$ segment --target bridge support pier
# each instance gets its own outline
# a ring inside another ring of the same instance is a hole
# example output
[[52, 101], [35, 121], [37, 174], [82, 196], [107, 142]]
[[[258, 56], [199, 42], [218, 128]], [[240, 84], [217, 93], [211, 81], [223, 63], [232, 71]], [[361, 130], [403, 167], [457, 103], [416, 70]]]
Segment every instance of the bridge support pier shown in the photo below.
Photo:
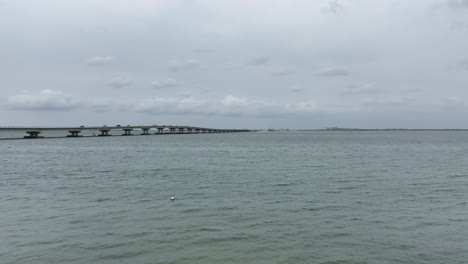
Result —
[[124, 134], [121, 135], [124, 136], [131, 136], [134, 134], [131, 134], [131, 131], [134, 129], [130, 128], [125, 128], [123, 129], [124, 133]]
[[69, 134], [71, 135], [67, 135], [67, 137], [82, 137], [82, 135], [80, 135], [81, 131], [79, 130], [71, 130], [67, 132], [71, 133]]
[[97, 136], [111, 136], [113, 135], [109, 134], [110, 129], [102, 129], [98, 131], [102, 132]]
[[157, 128], [157, 132], [154, 133], [156, 134], [163, 134], [163, 132], [164, 128]]
[[30, 135], [26, 136], [23, 137], [25, 138], [32, 139], [39, 138], [43, 138], [43, 136], [39, 136], [39, 134], [42, 132], [35, 130], [33, 131], [26, 131], [26, 133]]
[[188, 128], [188, 132], [190, 135], [193, 131], [193, 129], [192, 128]]
[[141, 135], [149, 135], [149, 128], [142, 128], [142, 132]]
[[184, 130], [184, 128], [179, 128], [178, 131], [179, 129], [179, 134], [183, 134]]
[[175, 133], [175, 128], [170, 128], [170, 133]]
[[195, 133], [198, 134], [200, 131], [200, 129], [195, 129]]

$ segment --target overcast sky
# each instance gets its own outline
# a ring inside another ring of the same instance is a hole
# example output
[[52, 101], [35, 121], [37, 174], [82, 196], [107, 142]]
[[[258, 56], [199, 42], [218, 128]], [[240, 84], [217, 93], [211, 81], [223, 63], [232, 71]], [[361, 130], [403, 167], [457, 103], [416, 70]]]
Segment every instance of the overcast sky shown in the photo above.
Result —
[[373, 128], [399, 127], [420, 128], [468, 128], [468, 0], [282, 0], [231, 1], [211, 0], [126, 1], [110, 0], [51, 1], [0, 0], [0, 125], [62, 125], [171, 124], [234, 128], [322, 128], [331, 126]]

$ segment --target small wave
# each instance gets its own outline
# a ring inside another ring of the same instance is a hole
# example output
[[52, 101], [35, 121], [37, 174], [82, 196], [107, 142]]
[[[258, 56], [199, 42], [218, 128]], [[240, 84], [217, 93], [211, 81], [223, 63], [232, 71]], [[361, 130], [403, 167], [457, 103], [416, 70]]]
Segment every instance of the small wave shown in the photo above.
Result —
[[349, 233], [328, 233], [320, 235], [321, 238], [335, 238], [351, 236], [351, 234]]
[[100, 202], [109, 201], [113, 199], [111, 198], [99, 198], [95, 200], [97, 201], [95, 202]]
[[131, 242], [127, 242], [125, 243], [102, 243], [96, 244], [89, 246], [87, 246], [82, 249], [86, 250], [90, 250], [90, 251], [106, 249], [121, 248], [126, 248], [131, 245], [135, 243]]
[[351, 260], [334, 260], [336, 261], [331, 261], [321, 262], [318, 264], [363, 264], [367, 262], [358, 262]]
[[305, 165], [302, 167], [307, 168], [326, 168], [326, 166], [324, 165]]
[[208, 232], [217, 232], [222, 231], [221, 229], [211, 228], [200, 228], [199, 231]]
[[366, 187], [366, 185], [359, 185], [355, 186], [349, 186], [338, 188], [341, 190], [347, 190], [360, 189]]
[[78, 219], [77, 220], [73, 220], [69, 221], [69, 224], [80, 224], [86, 222], [84, 220]]
[[291, 183], [293, 182], [289, 183], [277, 183], [272, 185], [274, 186], [283, 187], [288, 186], [295, 185], [295, 183]]
[[234, 210], [238, 209], [238, 207], [232, 206], [222, 206], [224, 207], [220, 207], [219, 210], [228, 211]]
[[152, 233], [150, 232], [138, 232], [140, 233], [136, 233], [128, 234], [124, 235], [125, 238], [140, 238], [148, 235]]
[[101, 173], [109, 173], [112, 171], [108, 170], [98, 170], [94, 172]]
[[231, 242], [240, 241], [253, 240], [258, 238], [258, 236], [257, 235], [243, 234], [238, 234], [240, 235], [235, 235], [222, 237], [218, 237], [206, 238], [201, 239], [196, 243], [205, 244], [215, 244], [225, 242]]
[[81, 174], [70, 172], [62, 174], [65, 176], [76, 176]]
[[190, 208], [188, 209], [182, 210], [181, 213], [193, 213], [203, 211], [203, 209], [201, 208]]
[[8, 197], [3, 199], [6, 201], [18, 200], [22, 198], [19, 197]]
[[453, 175], [449, 175], [446, 177], [454, 179], [459, 178], [468, 178], [468, 175], [464, 174], [457, 174]]
[[341, 193], [341, 190], [327, 190], [329, 191], [325, 191], [325, 193], [331, 193], [329, 194], [337, 193]]
[[346, 207], [342, 206], [325, 206], [321, 207], [305, 208], [303, 209], [309, 211], [313, 211], [330, 210], [336, 210], [343, 209]]
[[34, 241], [23, 244], [16, 245], [19, 247], [28, 247], [41, 245], [45, 245], [56, 244], [64, 242], [67, 239], [61, 238], [55, 238], [57, 239], [46, 240], [38, 241]]
[[91, 175], [81, 175], [83, 176], [74, 177], [74, 179], [76, 179], [85, 180], [97, 178], [95, 176]]
[[457, 190], [455, 189], [436, 189], [438, 190], [433, 190], [429, 193], [433, 193], [446, 192], [453, 192]]

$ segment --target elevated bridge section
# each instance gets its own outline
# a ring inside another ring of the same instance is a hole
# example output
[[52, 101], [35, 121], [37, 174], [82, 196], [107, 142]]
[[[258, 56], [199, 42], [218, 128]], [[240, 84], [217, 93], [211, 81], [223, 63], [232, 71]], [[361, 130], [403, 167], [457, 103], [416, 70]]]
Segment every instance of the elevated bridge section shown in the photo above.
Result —
[[211, 133], [226, 133], [249, 132], [253, 131], [246, 129], [222, 129], [191, 126], [167, 125], [132, 125], [122, 126], [118, 125], [114, 126], [105, 126], [74, 126], [52, 127], [42, 127], [36, 126], [26, 127], [18, 127], [10, 126], [0, 127], [0, 131], [24, 131], [25, 133], [24, 138], [33, 139], [44, 138], [41, 133], [48, 131], [62, 131], [69, 132], [62, 137], [82, 137], [81, 133], [83, 130], [90, 131], [97, 131], [92, 135], [102, 137], [115, 135], [128, 136], [133, 136], [135, 131], [138, 131], [142, 135], [154, 135], [177, 134], [188, 134]]

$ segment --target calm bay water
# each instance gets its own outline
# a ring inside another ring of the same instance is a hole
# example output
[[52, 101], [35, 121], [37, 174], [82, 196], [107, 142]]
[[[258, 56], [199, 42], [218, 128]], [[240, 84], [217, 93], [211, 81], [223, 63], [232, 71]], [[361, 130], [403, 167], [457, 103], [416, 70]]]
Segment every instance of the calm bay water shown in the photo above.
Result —
[[284, 132], [219, 134], [28, 140], [0, 140], [0, 263], [338, 263], [467, 263], [468, 256], [468, 132]]

